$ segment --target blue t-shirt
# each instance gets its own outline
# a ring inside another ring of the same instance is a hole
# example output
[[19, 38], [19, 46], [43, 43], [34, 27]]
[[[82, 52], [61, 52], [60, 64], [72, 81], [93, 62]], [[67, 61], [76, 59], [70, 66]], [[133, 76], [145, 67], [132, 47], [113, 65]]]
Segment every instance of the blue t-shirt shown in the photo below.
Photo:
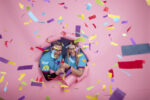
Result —
[[76, 56], [70, 56], [68, 60], [66, 55], [65, 59], [65, 63], [69, 64], [71, 66], [76, 69], [78, 69], [78, 67], [85, 67], [87, 63], [87, 59], [85, 55], [82, 53], [80, 53], [81, 56], [79, 58], [79, 62], [77, 66], [76, 63]]
[[40, 61], [40, 69], [43, 71], [50, 71], [51, 68], [53, 71], [57, 71], [60, 65], [62, 59], [62, 55], [58, 56], [60, 57], [56, 59], [54, 58], [53, 58], [52, 53], [50, 51], [46, 53], [41, 56]]

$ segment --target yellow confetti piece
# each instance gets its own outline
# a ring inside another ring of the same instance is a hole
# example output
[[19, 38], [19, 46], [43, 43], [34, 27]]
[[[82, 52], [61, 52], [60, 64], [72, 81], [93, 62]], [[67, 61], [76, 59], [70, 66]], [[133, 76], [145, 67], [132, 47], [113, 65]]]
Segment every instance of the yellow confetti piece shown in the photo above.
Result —
[[63, 26], [67, 27], [70, 25], [66, 24]]
[[84, 14], [81, 14], [81, 19], [84, 20], [85, 18]]
[[96, 63], [92, 62], [92, 66], [95, 66], [95, 64]]
[[68, 86], [66, 85], [62, 85], [59, 87], [63, 87], [68, 88]]
[[115, 29], [115, 27], [110, 27], [105, 30], [108, 30]]
[[150, 6], [150, 0], [146, 0], [147, 5]]
[[89, 40], [90, 41], [98, 37], [96, 36], [98, 35], [94, 35], [90, 37]]
[[118, 44], [114, 42], [110, 42], [110, 44], [114, 46], [118, 46]]
[[98, 45], [98, 41], [97, 40], [95, 44]]
[[86, 62], [86, 59], [82, 59], [83, 62]]
[[23, 4], [19, 2], [19, 7], [22, 9], [24, 9], [24, 5]]
[[100, 82], [100, 80], [98, 80], [97, 83], [98, 85]]
[[85, 33], [82, 29], [81, 32], [83, 35]]
[[12, 61], [7, 62], [12, 65], [16, 65], [16, 63]]
[[89, 90], [88, 91], [92, 90], [94, 87], [95, 86], [91, 86], [85, 89]]
[[112, 76], [112, 73], [109, 72], [108, 75], [108, 76], [111, 80]]
[[6, 74], [6, 72], [0, 72], [0, 74]]
[[23, 86], [24, 85], [26, 85], [28, 84], [24, 81], [22, 81]]
[[76, 55], [79, 57], [83, 55], [81, 54]]
[[24, 77], [25, 75], [26, 77], [26, 73], [21, 73], [19, 78], [18, 79], [20, 82]]
[[24, 26], [25, 25], [29, 24], [29, 22], [24, 22]]
[[83, 48], [88, 48], [90, 46], [88, 45], [83, 45]]
[[109, 87], [109, 94], [111, 95], [113, 93], [112, 86], [111, 84]]
[[113, 19], [116, 18], [120, 19], [120, 16], [116, 15], [108, 14], [108, 18], [109, 17]]
[[30, 18], [29, 22], [32, 23], [32, 20]]
[[95, 0], [95, 1], [98, 5], [103, 6], [104, 4], [104, 2], [100, 0]]
[[64, 89], [64, 92], [70, 92], [70, 90], [68, 89]]
[[97, 95], [95, 96], [86, 96], [87, 99], [94, 100], [98, 100], [98, 96]]
[[106, 85], [103, 85], [102, 87], [103, 91], [105, 91]]
[[3, 74], [0, 79], [0, 83], [2, 83], [4, 79], [4, 75], [6, 74]]
[[62, 18], [62, 16], [58, 16], [60, 17], [57, 19], [61, 20]]
[[19, 91], [22, 91], [23, 89], [22, 85], [20, 83], [19, 85]]
[[74, 39], [74, 43], [80, 42], [84, 42], [86, 40], [82, 37], [77, 38], [75, 41]]
[[37, 35], [37, 37], [42, 37], [39, 35]]
[[62, 82], [58, 81], [56, 82], [60, 85], [64, 84]]
[[118, 67], [118, 63], [117, 63], [112, 66], [113, 67]]

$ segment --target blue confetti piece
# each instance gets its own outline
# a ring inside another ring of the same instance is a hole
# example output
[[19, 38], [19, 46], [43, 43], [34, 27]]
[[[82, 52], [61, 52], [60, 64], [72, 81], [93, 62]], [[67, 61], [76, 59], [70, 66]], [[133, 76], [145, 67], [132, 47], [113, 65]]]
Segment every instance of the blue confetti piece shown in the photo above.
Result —
[[119, 22], [120, 20], [120, 19], [116, 17], [116, 18], [113, 19], [114, 22]]
[[38, 22], [38, 20], [33, 14], [30, 10], [28, 13], [28, 14], [31, 19], [36, 22]]
[[106, 22], [105, 21], [104, 26], [108, 25], [108, 22]]
[[86, 5], [86, 9], [89, 11], [90, 10], [92, 5], [89, 3]]

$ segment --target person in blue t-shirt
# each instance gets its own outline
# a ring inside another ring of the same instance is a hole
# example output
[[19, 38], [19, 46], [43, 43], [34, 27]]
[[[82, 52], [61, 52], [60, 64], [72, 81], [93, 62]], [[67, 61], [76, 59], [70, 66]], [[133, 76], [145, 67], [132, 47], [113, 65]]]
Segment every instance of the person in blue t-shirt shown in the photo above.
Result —
[[61, 72], [65, 72], [65, 69], [70, 70], [72, 74], [76, 75], [77, 76], [82, 76], [83, 72], [84, 72], [84, 68], [85, 68], [87, 64], [87, 60], [86, 56], [82, 53], [81, 53], [79, 48], [78, 47], [78, 43], [74, 43], [74, 41], [71, 41], [68, 46], [67, 50], [67, 54], [64, 61], [65, 63], [62, 64], [58, 71]]
[[[52, 46], [51, 50], [47, 52], [41, 56], [39, 64], [40, 66], [40, 68], [42, 71], [46, 80], [48, 81], [51, 80], [51, 79], [56, 77], [57, 75], [55, 72], [57, 71], [60, 66], [62, 58], [62, 43], [58, 41], [57, 41], [53, 43]], [[50, 70], [54, 72], [54, 73], [51, 73]]]

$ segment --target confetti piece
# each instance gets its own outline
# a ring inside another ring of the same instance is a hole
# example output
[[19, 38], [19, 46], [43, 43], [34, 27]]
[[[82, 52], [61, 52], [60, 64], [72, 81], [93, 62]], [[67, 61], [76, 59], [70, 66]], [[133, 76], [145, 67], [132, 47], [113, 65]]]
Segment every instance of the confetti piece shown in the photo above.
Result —
[[116, 15], [108, 14], [108, 18], [109, 17], [113, 19], [116, 18], [120, 19], [120, 16]]
[[106, 85], [103, 85], [102, 87], [103, 91], [105, 91]]
[[117, 88], [113, 93], [109, 99], [110, 100], [123, 100], [123, 98], [124, 98], [126, 94], [124, 92]]
[[24, 100], [25, 98], [25, 96], [23, 96], [18, 99], [19, 100]]
[[118, 44], [114, 42], [110, 42], [110, 44], [114, 46], [118, 46]]
[[126, 71], [121, 69], [121, 71], [130, 77], [132, 75]]
[[142, 44], [130, 45], [122, 46], [121, 48], [123, 57], [124, 56], [132, 55], [141, 54], [150, 53], [150, 47], [148, 43], [144, 44]]
[[22, 81], [23, 86], [24, 85], [26, 85], [28, 84], [24, 81]]
[[85, 23], [84, 22], [86, 28], [87, 27], [89, 26]]
[[17, 70], [23, 70], [32, 69], [32, 65], [26, 65], [22, 66], [19, 66]]
[[109, 17], [108, 16], [108, 15], [104, 15], [103, 18]]
[[2, 35], [0, 33], [0, 39], [2, 39]]
[[131, 41], [133, 45], [136, 45], [136, 43], [133, 38], [130, 38]]
[[50, 97], [48, 96], [46, 96], [45, 100], [50, 100]]
[[130, 61], [118, 62], [119, 68], [124, 69], [132, 69], [139, 68], [143, 68], [142, 64], [145, 63], [144, 60], [136, 60], [134, 61]]
[[109, 94], [111, 95], [113, 93], [112, 86], [111, 84], [109, 87]]
[[84, 54], [79, 54], [76, 56], [80, 57]]
[[68, 88], [68, 86], [66, 85], [62, 85], [59, 87], [63, 87]]
[[147, 5], [150, 6], [150, 0], [146, 0]]
[[115, 77], [114, 76], [114, 72], [113, 69], [111, 69], [107, 72], [111, 73], [111, 78]]
[[57, 3], [60, 5], [64, 5], [66, 3], [63, 2], [61, 3]]
[[38, 22], [38, 20], [33, 14], [30, 10], [28, 13], [28, 14], [31, 19], [35, 22]]
[[36, 34], [41, 31], [37, 30], [36, 31], [32, 33]]
[[87, 99], [94, 100], [98, 100], [98, 95], [94, 95], [96, 96], [86, 96]]
[[86, 9], [89, 11], [90, 10], [92, 5], [90, 4], [92, 3], [89, 3], [86, 5]]
[[23, 4], [19, 2], [19, 7], [23, 10], [24, 9], [24, 5]]
[[117, 23], [118, 21], [119, 23], [120, 19], [116, 17], [112, 20]]
[[64, 92], [70, 92], [70, 90], [68, 89], [64, 89]]
[[98, 85], [100, 82], [100, 80], [98, 80], [97, 83]]
[[110, 27], [105, 30], [108, 30], [115, 29], [115, 27]]
[[104, 10], [106, 12], [108, 12], [109, 8], [107, 7], [105, 7]]
[[106, 22], [105, 21], [104, 26], [108, 25], [108, 22]]
[[84, 42], [86, 40], [82, 37], [77, 38], [75, 41], [74, 39], [74, 43], [80, 42]]
[[88, 17], [90, 21], [91, 20], [96, 18], [96, 15], [93, 15]]
[[76, 25], [75, 28], [76, 37], [77, 37], [81, 36], [80, 35], [76, 33], [80, 33], [81, 26], [80, 25]]
[[0, 74], [6, 74], [6, 72], [0, 72]]
[[4, 79], [5, 74], [3, 74], [0, 79], [0, 83], [2, 83]]
[[42, 51], [43, 53], [44, 51], [44, 49], [40, 47], [37, 46], [36, 48]]
[[111, 80], [112, 76], [112, 73], [109, 72], [108, 75], [108, 76]]
[[42, 85], [42, 83], [36, 82], [31, 82], [31, 86], [37, 86], [41, 87]]
[[46, 2], [50, 3], [50, 0], [43, 0]]
[[118, 67], [118, 63], [117, 63], [112, 66], [113, 67]]
[[8, 63], [15, 66], [16, 64], [16, 63], [12, 61], [8, 61]]
[[127, 30], [128, 33], [131, 29], [131, 25]]
[[84, 14], [81, 14], [81, 19], [84, 20], [85, 18]]
[[117, 57], [121, 59], [122, 59], [122, 56], [118, 54]]
[[49, 20], [48, 19], [47, 23], [50, 23], [54, 21], [54, 18], [53, 18]]
[[95, 66], [95, 64], [96, 63], [92, 62], [92, 66]]
[[124, 36], [124, 37], [128, 35], [125, 33], [123, 33], [122, 36]]
[[26, 9], [27, 11], [30, 10], [30, 6], [27, 6]]
[[96, 30], [96, 26], [93, 22], [92, 26], [93, 25]]
[[20, 82], [24, 77], [25, 75], [26, 77], [26, 73], [21, 73], [19, 78], [18, 79]]
[[2, 57], [0, 57], [0, 61], [4, 63], [8, 63], [8, 60]]
[[30, 23], [28, 22], [24, 22], [24, 25], [28, 25]]
[[89, 42], [90, 41], [94, 39], [97, 38], [97, 35], [96, 34], [92, 36], [89, 38]]
[[95, 87], [93, 86], [89, 86], [91, 87], [86, 88], [86, 90], [90, 91], [91, 90]]
[[126, 21], [123, 21], [120, 23], [124, 24], [128, 23], [127, 19]]
[[78, 34], [81, 36], [83, 36], [83, 37], [88, 39], [88, 36], [84, 35], [86, 34], [79, 33], [75, 33]]
[[20, 83], [19, 85], [19, 91], [22, 91], [23, 89], [22, 85]]
[[104, 4], [104, 2], [100, 0], [95, 0], [95, 1], [98, 5], [103, 6]]

